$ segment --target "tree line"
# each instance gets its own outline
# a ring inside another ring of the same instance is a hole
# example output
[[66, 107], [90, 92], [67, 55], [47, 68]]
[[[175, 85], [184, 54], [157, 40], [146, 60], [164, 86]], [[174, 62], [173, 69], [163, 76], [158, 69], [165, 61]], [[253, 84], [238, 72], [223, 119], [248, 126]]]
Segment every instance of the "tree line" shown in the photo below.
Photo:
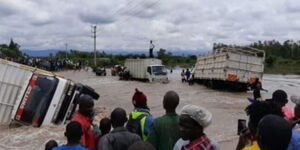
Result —
[[[162, 60], [163, 64], [169, 67], [181, 66], [182, 67], [189, 67], [193, 66], [196, 62], [197, 57], [194, 55], [182, 56], [178, 56], [174, 55], [170, 52], [168, 52], [164, 49], [160, 49], [157, 53], [157, 58]], [[120, 54], [116, 55], [112, 54], [108, 54], [103, 51], [101, 52], [97, 51], [96, 54], [97, 66], [106, 67], [110, 67], [116, 65], [123, 65], [126, 59], [130, 58], [133, 59], [139, 58], [144, 59], [142, 58], [147, 58], [149, 57], [145, 54], [130, 54], [122, 55]], [[94, 61], [93, 56], [94, 58], [94, 53], [92, 52], [84, 52], [75, 50], [71, 50], [68, 52], [64, 51], [60, 51], [54, 56], [57, 58], [62, 59], [67, 58], [72, 60], [76, 62], [79, 61], [85, 61], [88, 65], [93, 66], [94, 66]]]
[[[300, 41], [288, 40], [282, 42], [274, 40], [271, 40], [267, 41], [260, 41], [254, 42], [248, 45], [244, 45], [246, 46], [260, 49], [265, 51], [266, 56], [265, 57], [265, 72], [270, 73], [293, 73], [300, 74]], [[214, 43], [213, 48], [214, 49], [222, 47], [231, 46], [238, 46], [236, 45], [229, 45], [222, 43]]]
[[[248, 45], [243, 45], [250, 47], [257, 48], [265, 51], [266, 55], [265, 64], [266, 68], [265, 71], [271, 73], [300, 73], [300, 41], [287, 40], [282, 42], [274, 40], [268, 41], [260, 41], [254, 42]], [[161, 59], [164, 65], [168, 67], [173, 67], [178, 66], [185, 67], [189, 67], [193, 66], [196, 62], [197, 58], [198, 57], [194, 55], [182, 56], [173, 55], [172, 52], [162, 48], [157, 51], [157, 58]], [[102, 52], [96, 51], [97, 61], [97, 66], [109, 67], [117, 64], [122, 66], [127, 58], [146, 58], [149, 56], [145, 54], [136, 54], [118, 55], [108, 54], [103, 51]], [[80, 61], [93, 67], [93, 62], [94, 52], [85, 52], [77, 50], [71, 50], [68, 52], [64, 51], [60, 51], [54, 55], [51, 55], [47, 58], [58, 59], [68, 59], [74, 62], [78, 62]], [[20, 45], [16, 43], [11, 39], [9, 44], [0, 44], [0, 57], [7, 57], [15, 59], [22, 59], [30, 57], [20, 51]], [[238, 46], [236, 45], [229, 45], [222, 43], [213, 43], [213, 50], [220, 47], [233, 46]]]

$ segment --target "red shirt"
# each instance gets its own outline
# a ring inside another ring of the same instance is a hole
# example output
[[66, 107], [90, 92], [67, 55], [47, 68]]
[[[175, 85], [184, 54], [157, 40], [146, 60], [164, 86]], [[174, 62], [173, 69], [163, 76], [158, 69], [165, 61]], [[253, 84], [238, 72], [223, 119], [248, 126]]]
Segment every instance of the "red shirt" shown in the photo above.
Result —
[[208, 139], [206, 135], [204, 135], [200, 137], [199, 138], [194, 140], [187, 145], [185, 146], [183, 146], [181, 150], [214, 150], [214, 148], [211, 144], [209, 139]]
[[91, 122], [89, 118], [85, 116], [84, 116], [78, 112], [76, 113], [75, 114], [72, 120], [72, 121], [76, 121], [80, 123], [82, 127], [82, 130], [83, 134], [80, 141], [82, 145], [91, 150], [96, 150], [95, 141], [95, 137], [93, 131], [91, 127]]

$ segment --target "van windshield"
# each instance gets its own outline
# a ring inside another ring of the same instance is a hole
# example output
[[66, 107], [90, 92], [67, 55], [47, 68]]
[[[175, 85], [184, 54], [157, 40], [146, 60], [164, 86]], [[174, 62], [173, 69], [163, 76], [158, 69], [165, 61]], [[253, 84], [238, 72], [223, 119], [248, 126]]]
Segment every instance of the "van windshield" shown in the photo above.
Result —
[[[36, 126], [40, 126], [42, 123], [52, 99], [53, 96], [58, 83], [58, 79], [56, 78], [43, 75], [37, 75], [39, 76], [34, 75], [31, 79], [31, 80], [28, 87], [27, 86], [27, 92], [30, 87], [30, 91], [25, 93], [22, 103], [24, 104], [23, 107], [24, 107], [21, 116], [20, 121], [26, 123], [32, 124]], [[22, 109], [22, 106], [20, 106], [19, 109]], [[36, 80], [33, 82], [31, 81]]]
[[156, 75], [166, 75], [167, 73], [166, 68], [165, 70], [165, 66], [152, 66], [153, 74]]

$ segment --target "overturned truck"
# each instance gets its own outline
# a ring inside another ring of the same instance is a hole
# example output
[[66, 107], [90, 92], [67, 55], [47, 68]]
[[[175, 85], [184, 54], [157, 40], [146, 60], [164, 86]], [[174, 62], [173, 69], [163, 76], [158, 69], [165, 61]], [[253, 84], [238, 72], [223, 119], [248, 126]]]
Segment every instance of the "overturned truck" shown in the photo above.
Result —
[[100, 97], [93, 89], [89, 87], [65, 78], [57, 74], [28, 66], [5, 60], [0, 59], [0, 124], [12, 124], [31, 125], [37, 127], [44, 125], [55, 124], [59, 124], [63, 123], [67, 120], [71, 119], [72, 115], [76, 109], [78, 97], [82, 94], [90, 95], [95, 101]]
[[264, 68], [265, 52], [259, 49], [248, 47], [221, 47], [223, 48], [218, 48], [213, 51], [213, 53], [205, 55], [199, 55], [193, 71], [194, 81], [205, 85], [211, 88], [216, 89], [229, 89], [242, 91], [247, 90], [247, 86], [252, 83], [258, 78], [260, 80], [262, 79]]

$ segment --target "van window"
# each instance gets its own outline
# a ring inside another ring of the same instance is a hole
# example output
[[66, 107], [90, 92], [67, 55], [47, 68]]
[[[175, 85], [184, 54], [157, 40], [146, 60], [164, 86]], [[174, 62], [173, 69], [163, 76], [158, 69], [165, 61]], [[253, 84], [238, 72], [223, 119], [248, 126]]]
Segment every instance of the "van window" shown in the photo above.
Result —
[[152, 66], [154, 76], [155, 75], [166, 75], [167, 73], [167, 72], [164, 66]]
[[147, 72], [151, 75], [152, 75], [151, 68], [152, 67], [147, 67]]
[[[35, 126], [40, 126], [42, 123], [45, 116], [47, 112], [56, 88], [58, 83], [58, 79], [51, 77], [43, 75], [38, 75], [33, 85], [29, 85], [26, 89], [31, 88], [31, 89], [30, 93], [24, 94], [23, 99], [21, 103], [24, 101], [24, 97], [27, 96], [26, 100], [27, 101], [23, 103], [24, 105], [21, 112], [19, 121], [20, 121], [27, 124], [32, 124]], [[31, 80], [33, 80], [34, 76], [37, 76], [35, 75], [34, 75]], [[20, 108], [22, 104], [18, 107]], [[17, 114], [18, 116], [18, 111]]]

